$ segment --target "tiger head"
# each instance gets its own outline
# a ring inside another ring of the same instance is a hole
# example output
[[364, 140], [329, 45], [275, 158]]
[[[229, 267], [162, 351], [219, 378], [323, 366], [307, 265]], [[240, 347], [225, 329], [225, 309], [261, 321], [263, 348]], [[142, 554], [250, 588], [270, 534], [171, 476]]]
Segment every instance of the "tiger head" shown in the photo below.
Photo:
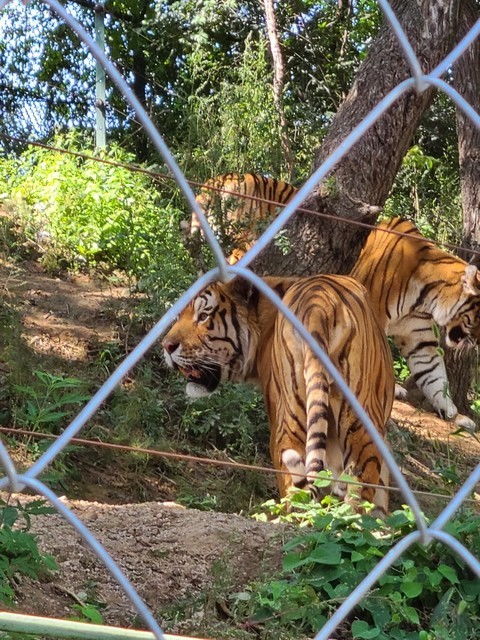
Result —
[[475, 265], [470, 264], [465, 267], [465, 271], [461, 278], [464, 299], [460, 306], [456, 309], [455, 314], [451, 320], [446, 323], [446, 329], [445, 334], [447, 347], [452, 347], [461, 351], [474, 346], [480, 343], [480, 273]]
[[162, 341], [164, 355], [167, 365], [181, 372], [187, 380], [186, 393], [193, 398], [211, 394], [223, 380], [242, 381], [249, 377], [253, 368], [258, 342], [259, 331], [257, 321], [257, 312], [258, 292], [242, 279], [236, 278], [228, 284], [218, 283], [210, 285], [194, 298], [179, 316]]

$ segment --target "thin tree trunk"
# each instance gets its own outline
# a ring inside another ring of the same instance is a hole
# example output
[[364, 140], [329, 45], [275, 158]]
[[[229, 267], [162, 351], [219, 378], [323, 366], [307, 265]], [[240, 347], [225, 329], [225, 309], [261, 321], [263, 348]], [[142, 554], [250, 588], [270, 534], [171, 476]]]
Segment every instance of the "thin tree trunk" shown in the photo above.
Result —
[[132, 87], [134, 93], [144, 107], [146, 103], [146, 90], [147, 84], [146, 75], [146, 58], [143, 50], [139, 49], [134, 53], [133, 60], [133, 71], [134, 75]]
[[[480, 132], [461, 110], [456, 111], [462, 211], [463, 215], [463, 246], [480, 250]], [[476, 111], [480, 114], [480, 43], [477, 39], [456, 63], [453, 70], [454, 86]], [[455, 358], [455, 353], [447, 350], [445, 356], [452, 398], [461, 412], [469, 412], [468, 393], [470, 389], [476, 354], [472, 352], [460, 358]], [[480, 16], [473, 0], [462, 0], [462, 10], [459, 26], [459, 36], [463, 37]], [[463, 255], [465, 259], [469, 260], [469, 255]]]
[[289, 181], [294, 180], [294, 161], [293, 154], [288, 134], [288, 126], [284, 109], [283, 96], [285, 81], [285, 68], [276, 22], [273, 0], [263, 0], [267, 32], [269, 40], [273, 69], [273, 97], [276, 110], [278, 115], [281, 143], [282, 149], [289, 174]]
[[[333, 215], [374, 223], [380, 208], [384, 205], [403, 157], [410, 145], [414, 133], [433, 96], [433, 89], [428, 89], [419, 96], [413, 89], [399, 99], [372, 127], [331, 172], [326, 183], [317, 189], [304, 203], [306, 207]], [[291, 250], [285, 255], [272, 244], [255, 262], [254, 267], [259, 273], [300, 274], [327, 272], [348, 273], [355, 262], [367, 232], [355, 226], [327, 220], [311, 214], [297, 213], [287, 226], [285, 232]], [[336, 115], [328, 133], [315, 155], [314, 168], [318, 167], [346, 136], [389, 91], [410, 75], [405, 58], [389, 25], [384, 23], [359, 70], [352, 88]], [[391, 5], [404, 28], [425, 70], [433, 68], [448, 52], [457, 36], [457, 17], [460, 0], [392, 0]]]

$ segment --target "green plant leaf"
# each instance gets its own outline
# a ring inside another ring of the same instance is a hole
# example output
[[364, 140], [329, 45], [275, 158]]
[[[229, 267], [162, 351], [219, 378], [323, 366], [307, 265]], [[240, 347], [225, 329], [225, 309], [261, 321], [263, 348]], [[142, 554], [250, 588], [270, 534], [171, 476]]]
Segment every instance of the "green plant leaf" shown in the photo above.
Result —
[[439, 602], [434, 609], [430, 621], [431, 625], [433, 626], [445, 618], [449, 610], [450, 606], [450, 602], [455, 592], [455, 587], [452, 586], [444, 593]]
[[312, 561], [310, 557], [304, 557], [304, 554], [293, 552], [285, 555], [282, 562], [283, 570], [286, 571], [291, 571], [296, 568], [304, 565]]
[[401, 586], [402, 592], [409, 598], [414, 598], [418, 596], [422, 593], [423, 589], [423, 584], [419, 582], [404, 582]]
[[417, 610], [414, 608], [410, 606], [405, 606], [403, 610], [408, 621], [414, 624], [420, 624], [419, 616]]
[[310, 553], [309, 558], [310, 561], [322, 564], [333, 565], [339, 564], [341, 560], [341, 547], [337, 544], [332, 542], [319, 545]]
[[352, 624], [351, 630], [354, 638], [360, 638], [366, 640], [377, 638], [380, 634], [380, 629], [377, 627], [371, 627], [367, 622], [360, 620], [355, 620]]
[[453, 584], [455, 584], [459, 582], [456, 570], [449, 566], [444, 564], [440, 564], [437, 568], [437, 569], [447, 580]]
[[11, 527], [18, 519], [18, 509], [11, 506], [7, 506], [2, 510], [2, 514], [1, 521], [3, 526]]

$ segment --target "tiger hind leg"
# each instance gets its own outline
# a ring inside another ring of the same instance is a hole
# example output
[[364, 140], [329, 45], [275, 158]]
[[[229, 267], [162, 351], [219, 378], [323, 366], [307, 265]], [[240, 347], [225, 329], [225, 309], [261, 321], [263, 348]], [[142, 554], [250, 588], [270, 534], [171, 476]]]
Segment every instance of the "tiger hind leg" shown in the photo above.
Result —
[[288, 471], [290, 477], [289, 480], [287, 474], [282, 474], [283, 477], [279, 478], [280, 490], [281, 496], [285, 495], [288, 489], [292, 485], [300, 490], [306, 488], [307, 483], [305, 465], [303, 457], [295, 450], [290, 448], [284, 450], [281, 457], [283, 466], [285, 471]]
[[345, 468], [353, 467], [353, 473], [361, 483], [367, 483], [361, 487], [360, 494], [361, 500], [375, 504], [373, 515], [377, 517], [384, 517], [388, 512], [388, 490], [374, 487], [367, 485], [374, 485], [389, 486], [389, 470], [378, 449], [371, 439], [369, 433], [350, 408], [346, 412], [350, 418], [343, 423], [347, 426], [345, 432], [344, 449], [345, 453], [344, 460]]
[[[375, 491], [374, 501], [375, 507], [372, 511], [371, 515], [374, 517], [384, 518], [388, 513], [389, 497], [389, 493], [388, 489], [377, 489]], [[388, 487], [390, 484], [390, 472], [388, 466], [383, 459], [381, 466], [381, 468], [379, 484]]]
[[343, 454], [340, 442], [338, 438], [337, 430], [333, 420], [330, 420], [328, 424], [327, 441], [326, 451], [327, 469], [332, 472], [334, 480], [331, 486], [330, 491], [331, 494], [342, 500], [346, 498], [348, 490], [348, 485], [344, 482], [339, 481], [340, 476], [344, 473]]

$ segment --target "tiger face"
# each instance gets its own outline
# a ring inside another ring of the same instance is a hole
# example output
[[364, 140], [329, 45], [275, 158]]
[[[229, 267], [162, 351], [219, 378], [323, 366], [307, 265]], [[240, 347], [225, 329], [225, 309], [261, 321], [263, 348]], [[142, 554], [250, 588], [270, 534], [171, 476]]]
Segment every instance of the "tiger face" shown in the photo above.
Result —
[[244, 381], [249, 375], [255, 355], [258, 336], [252, 316], [253, 305], [249, 304], [252, 297], [249, 286], [236, 279], [233, 283], [225, 284], [216, 283], [203, 290], [183, 311], [162, 341], [165, 359], [168, 366], [177, 370], [187, 379], [186, 393], [193, 398], [208, 395], [215, 391], [221, 381]]
[[477, 267], [473, 265], [467, 265], [462, 279], [463, 292], [466, 297], [452, 319], [446, 323], [446, 331], [445, 333], [447, 346], [462, 351], [471, 348], [480, 343], [480, 276]]

